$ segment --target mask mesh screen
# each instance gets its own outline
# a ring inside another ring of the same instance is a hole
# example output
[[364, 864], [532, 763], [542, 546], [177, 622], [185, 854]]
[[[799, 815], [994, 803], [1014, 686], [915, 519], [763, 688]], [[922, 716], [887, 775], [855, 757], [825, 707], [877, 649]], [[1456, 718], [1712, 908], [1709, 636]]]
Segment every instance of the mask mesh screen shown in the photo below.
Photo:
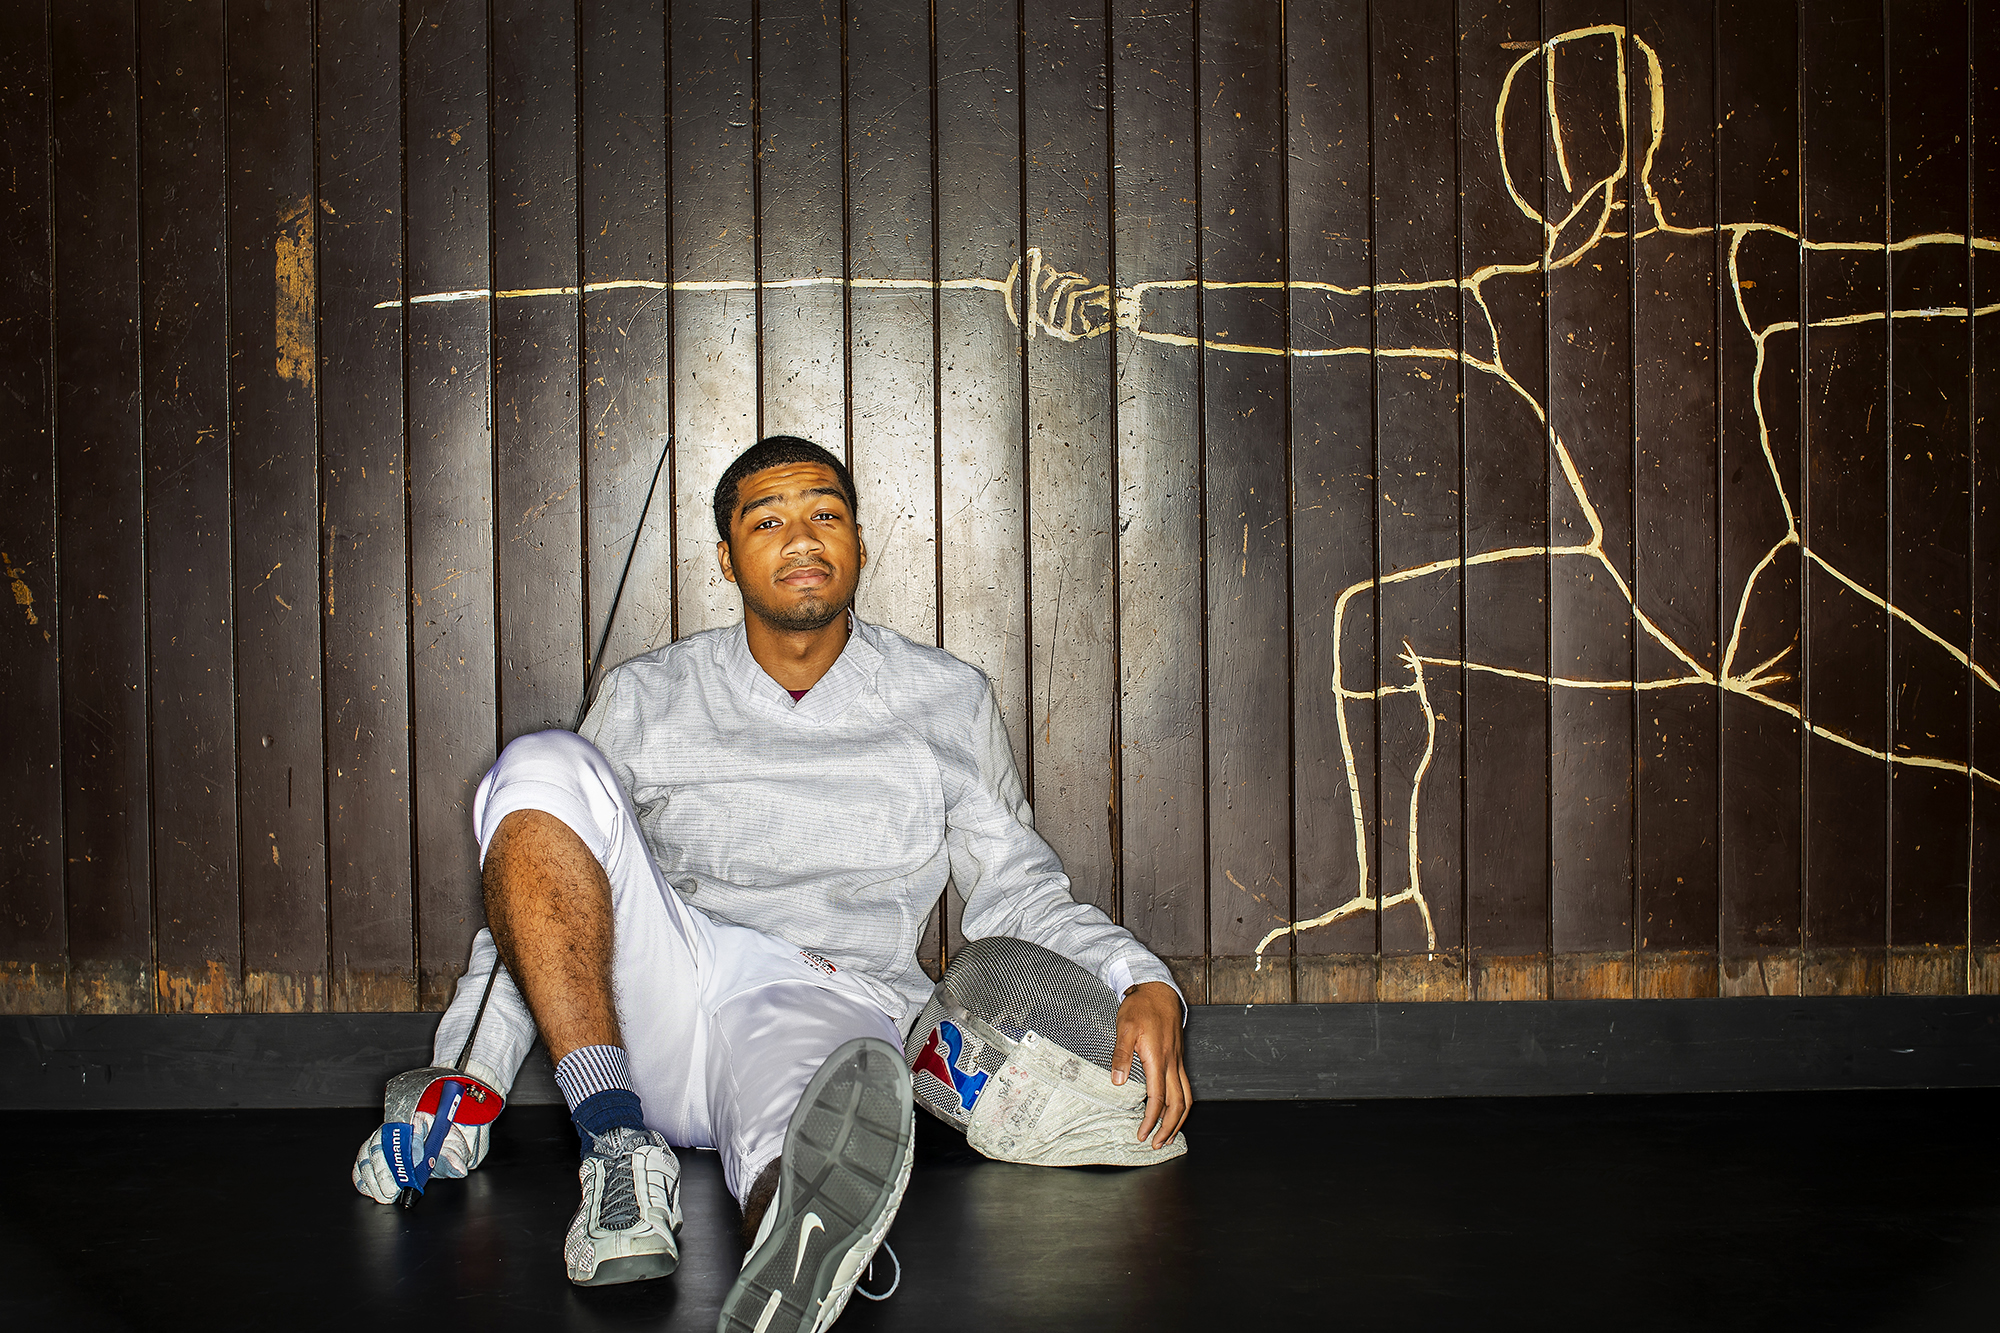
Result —
[[[1019, 1041], [1030, 1030], [1110, 1072], [1115, 1042], [1118, 999], [1102, 981], [1079, 965], [1038, 945], [1008, 937], [989, 937], [968, 943], [955, 957], [938, 985], [964, 1012], [989, 1024], [1010, 1040]], [[913, 1091], [918, 1103], [960, 1127], [970, 1118], [959, 1091], [945, 1085], [929, 1069], [917, 1068], [918, 1060], [947, 1014], [934, 992], [911, 1031], [904, 1054], [914, 1070]], [[995, 1073], [1007, 1057], [972, 1032], [964, 1032], [957, 1067]], [[1140, 1069], [1134, 1068], [1133, 1079], [1143, 1081]]]

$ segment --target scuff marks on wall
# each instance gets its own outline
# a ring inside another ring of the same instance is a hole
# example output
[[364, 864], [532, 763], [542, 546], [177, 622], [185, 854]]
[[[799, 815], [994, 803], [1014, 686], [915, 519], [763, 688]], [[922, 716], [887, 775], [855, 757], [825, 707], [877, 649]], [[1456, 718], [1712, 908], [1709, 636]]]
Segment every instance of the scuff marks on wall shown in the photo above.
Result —
[[158, 968], [156, 976], [158, 1013], [231, 1013], [241, 1009], [241, 990], [236, 976], [219, 961], [209, 960], [195, 968]]
[[60, 962], [42, 962], [0, 961], [0, 1014], [35, 1014], [64, 1012], [67, 1004], [65, 969]]

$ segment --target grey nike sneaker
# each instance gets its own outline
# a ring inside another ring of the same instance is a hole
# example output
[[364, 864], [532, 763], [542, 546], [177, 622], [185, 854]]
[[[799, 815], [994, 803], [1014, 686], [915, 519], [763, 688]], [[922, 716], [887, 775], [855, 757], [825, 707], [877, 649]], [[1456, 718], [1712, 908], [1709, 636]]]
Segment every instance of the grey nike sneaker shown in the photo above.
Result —
[[678, 1161], [662, 1134], [625, 1127], [594, 1138], [592, 1149], [579, 1168], [583, 1200], [570, 1226], [563, 1251], [569, 1280], [580, 1285], [607, 1285], [663, 1276], [674, 1272], [678, 1262], [676, 1234], [681, 1224]]
[[913, 1105], [908, 1068], [897, 1048], [877, 1038], [859, 1038], [838, 1048], [813, 1076], [789, 1122], [776, 1192], [736, 1283], [723, 1301], [718, 1333], [820, 1333], [842, 1312], [862, 1272], [888, 1232], [906, 1188], [912, 1165]]

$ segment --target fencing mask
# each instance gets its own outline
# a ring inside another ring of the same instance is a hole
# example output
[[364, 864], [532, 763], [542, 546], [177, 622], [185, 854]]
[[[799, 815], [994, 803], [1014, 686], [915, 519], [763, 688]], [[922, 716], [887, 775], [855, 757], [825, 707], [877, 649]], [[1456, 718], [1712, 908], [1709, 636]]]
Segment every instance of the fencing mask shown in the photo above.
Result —
[[1185, 1137], [1178, 1133], [1160, 1150], [1136, 1137], [1145, 1106], [1145, 1080], [1137, 1063], [1123, 1088], [1111, 1083], [1118, 997], [1092, 973], [1043, 947], [1014, 938], [992, 937], [969, 942], [948, 967], [905, 1042], [916, 1102], [966, 1133], [970, 1145], [996, 1159], [1038, 1165], [1145, 1165], [1185, 1154]]

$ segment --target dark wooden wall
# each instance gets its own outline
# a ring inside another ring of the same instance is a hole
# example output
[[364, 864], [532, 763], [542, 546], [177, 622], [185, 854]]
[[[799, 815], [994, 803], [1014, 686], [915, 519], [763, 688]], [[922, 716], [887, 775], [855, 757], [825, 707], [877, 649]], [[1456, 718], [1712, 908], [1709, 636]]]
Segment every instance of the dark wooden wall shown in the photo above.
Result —
[[[714, 564], [707, 496], [723, 463], [761, 433], [800, 432], [851, 456], [871, 552], [862, 613], [980, 664], [994, 679], [1043, 827], [1077, 881], [1211, 1002], [2000, 991], [2000, 444], [1983, 420], [1999, 387], [2000, 128], [2000, 56], [1986, 8], [1966, 1], [1204, 0], [1148, 4], [993, 0], [538, 4], [525, 0], [74, 0], [0, 5], [0, 541], [11, 598], [0, 631], [0, 1011], [374, 1010], [439, 1005], [480, 919], [467, 798], [500, 744], [572, 719], [621, 581], [606, 661], [737, 616]], [[934, 963], [957, 939], [950, 910], [924, 949]]]

